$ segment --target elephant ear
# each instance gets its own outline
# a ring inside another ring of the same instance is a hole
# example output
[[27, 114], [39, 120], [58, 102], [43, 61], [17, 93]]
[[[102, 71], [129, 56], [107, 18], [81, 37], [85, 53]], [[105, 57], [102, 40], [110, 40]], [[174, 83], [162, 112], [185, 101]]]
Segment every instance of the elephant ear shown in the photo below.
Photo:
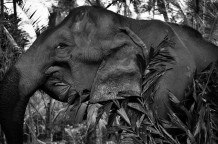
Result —
[[140, 38], [133, 32], [128, 28], [120, 28], [120, 33], [121, 31], [122, 36], [116, 37], [112, 45], [114, 52], [113, 52], [105, 58], [98, 70], [92, 86], [90, 98], [90, 102], [93, 103], [115, 99], [122, 99], [126, 96], [140, 96], [141, 90], [141, 85], [142, 73], [144, 70], [145, 66], [141, 66], [146, 63], [145, 56], [146, 58], [148, 54], [148, 50], [146, 46]]

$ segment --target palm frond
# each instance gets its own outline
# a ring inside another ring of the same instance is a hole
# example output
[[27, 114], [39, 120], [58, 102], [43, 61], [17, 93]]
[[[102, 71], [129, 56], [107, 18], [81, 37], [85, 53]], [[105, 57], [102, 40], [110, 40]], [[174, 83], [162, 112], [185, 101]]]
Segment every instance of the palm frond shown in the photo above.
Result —
[[[30, 20], [31, 23], [35, 29], [35, 31], [40, 31], [40, 33], [44, 31], [45, 29], [43, 28], [48, 26], [49, 25], [39, 26], [40, 21], [41, 23], [41, 19], [40, 17], [36, 17], [36, 13], [40, 12], [39, 11], [39, 9], [36, 9], [35, 8], [33, 5], [27, 5], [27, 2], [23, 0], [23, 1], [18, 3], [20, 7], [26, 15]], [[33, 10], [34, 8], [35, 10]]]

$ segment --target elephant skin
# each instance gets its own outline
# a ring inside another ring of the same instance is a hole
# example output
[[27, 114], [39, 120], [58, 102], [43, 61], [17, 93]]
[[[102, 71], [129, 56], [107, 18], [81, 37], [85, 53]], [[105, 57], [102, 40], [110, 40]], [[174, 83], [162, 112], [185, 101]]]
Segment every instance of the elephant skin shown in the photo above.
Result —
[[95, 103], [106, 100], [120, 98], [116, 95], [121, 91], [134, 93], [136, 96], [140, 96], [141, 90], [140, 86], [143, 72], [137, 62], [137, 55], [139, 55], [145, 60], [149, 51], [151, 46], [154, 48], [160, 44], [166, 36], [174, 43], [174, 47], [166, 47], [167, 50], [174, 59], [175, 63], [166, 63], [166, 68], [171, 70], [166, 71], [159, 81], [154, 99], [153, 106], [157, 108], [157, 112], [161, 118], [167, 118], [167, 110], [166, 106], [170, 105], [168, 95], [170, 90], [180, 101], [185, 95], [185, 90], [192, 79], [195, 71], [199, 72], [212, 62], [216, 61], [218, 57], [218, 47], [204, 40], [199, 32], [186, 26], [154, 20], [136, 20], [122, 16], [102, 8], [84, 6], [73, 9], [67, 17], [56, 27], [48, 30], [41, 34], [26, 53], [24, 53], [10, 70], [7, 72], [0, 85], [0, 122], [7, 138], [8, 144], [22, 144], [22, 126], [25, 109], [31, 94], [40, 88], [56, 99], [67, 102], [70, 97], [74, 103], [79, 97], [81, 92], [85, 90], [90, 90], [90, 102]]

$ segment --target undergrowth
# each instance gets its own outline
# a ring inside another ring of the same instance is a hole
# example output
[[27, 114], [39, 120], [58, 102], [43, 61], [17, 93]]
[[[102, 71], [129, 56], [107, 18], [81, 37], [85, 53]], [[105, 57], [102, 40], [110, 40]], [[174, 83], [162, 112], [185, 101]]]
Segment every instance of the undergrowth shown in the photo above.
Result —
[[[141, 97], [126, 95], [127, 92], [121, 92], [120, 95], [126, 98], [123, 100], [113, 100], [105, 103], [99, 108], [95, 124], [95, 129], [91, 130], [92, 135], [96, 134], [96, 128], [101, 129], [103, 136], [101, 136], [103, 143], [140, 144], [185, 144], [183, 143], [192, 144], [213, 144], [218, 143], [218, 124], [218, 101], [217, 97], [218, 93], [218, 63], [214, 63], [210, 65], [204, 70], [200, 74], [196, 74], [192, 83], [187, 90], [189, 91], [189, 95], [184, 100], [180, 101], [171, 93], [169, 93], [169, 98], [173, 106], [169, 110], [169, 119], [165, 120], [158, 118], [155, 108], [151, 106], [155, 92], [155, 88], [160, 78], [167, 70], [164, 66], [164, 62], [174, 62], [174, 59], [168, 55], [167, 51], [161, 51], [161, 48], [174, 45], [166, 39], [155, 50], [151, 49], [149, 58], [147, 59], [148, 63], [144, 77], [143, 75], [142, 92]], [[103, 120], [105, 121], [104, 125], [98, 123]]]

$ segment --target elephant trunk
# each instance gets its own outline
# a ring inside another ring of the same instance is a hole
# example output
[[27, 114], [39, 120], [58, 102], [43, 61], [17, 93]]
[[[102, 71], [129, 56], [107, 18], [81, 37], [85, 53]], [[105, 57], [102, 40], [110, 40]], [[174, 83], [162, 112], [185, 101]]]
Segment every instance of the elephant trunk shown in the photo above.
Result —
[[24, 115], [26, 107], [27, 104], [29, 100], [29, 96], [21, 96], [19, 92], [19, 83], [21, 76], [18, 70], [14, 67], [12, 67], [6, 74], [2, 81], [0, 83], [0, 122], [3, 130], [6, 136], [6, 137], [8, 144], [22, 144], [23, 142], [23, 129]]
[[0, 123], [2, 127], [6, 137], [8, 144], [23, 144], [23, 128], [24, 116], [27, 104], [31, 95], [46, 81], [47, 76], [56, 71], [54, 70], [46, 72], [49, 68], [54, 62], [53, 58], [49, 58], [50, 52], [45, 50], [43, 51], [41, 46], [37, 45], [37, 41], [36, 44], [33, 44], [30, 49], [19, 58], [15, 65], [11, 67], [5, 75], [3, 79], [0, 83]]

